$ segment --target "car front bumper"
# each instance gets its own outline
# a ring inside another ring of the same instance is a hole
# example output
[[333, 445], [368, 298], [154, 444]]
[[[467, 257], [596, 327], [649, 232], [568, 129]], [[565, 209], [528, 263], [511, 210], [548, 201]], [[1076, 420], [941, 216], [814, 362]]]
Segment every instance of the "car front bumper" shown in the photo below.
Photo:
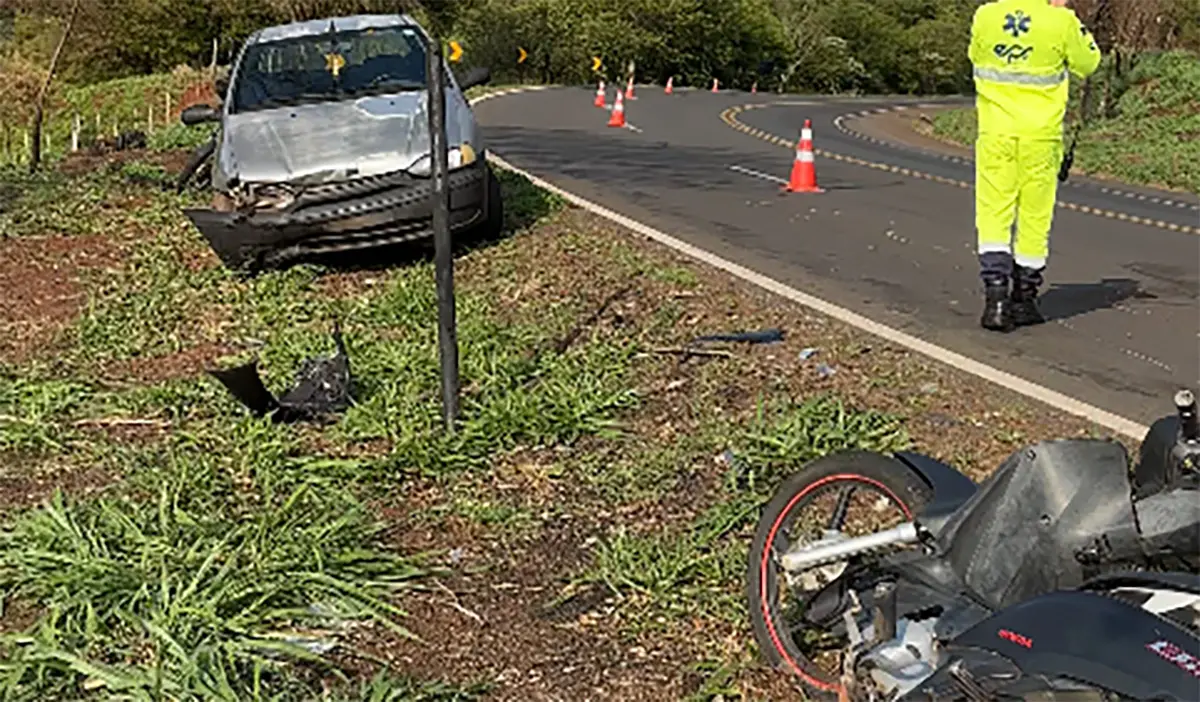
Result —
[[[366, 249], [424, 239], [432, 236], [432, 210], [433, 180], [401, 172], [309, 187], [302, 190], [284, 212], [224, 212], [208, 209], [188, 209], [184, 212], [209, 243], [224, 265], [232, 269], [251, 270], [280, 267], [295, 260], [317, 255]], [[450, 228], [452, 233], [472, 228], [485, 220], [488, 210], [487, 162], [481, 158], [473, 163], [448, 174]]]

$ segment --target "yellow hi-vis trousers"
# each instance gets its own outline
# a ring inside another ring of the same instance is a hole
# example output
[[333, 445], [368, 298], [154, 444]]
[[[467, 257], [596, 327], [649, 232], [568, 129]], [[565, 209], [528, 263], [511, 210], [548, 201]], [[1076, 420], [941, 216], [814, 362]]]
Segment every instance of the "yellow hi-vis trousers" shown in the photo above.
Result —
[[[978, 252], [984, 264], [983, 276], [985, 280], [1002, 274], [1006, 280], [1011, 271], [988, 270], [988, 263], [1004, 260], [1025, 268], [1039, 270], [1045, 267], [1049, 256], [1049, 235], [1052, 224], [1057, 192], [1057, 176], [1063, 154], [1063, 145], [1061, 139], [980, 134], [976, 143], [976, 226], [978, 238]], [[1016, 236], [1012, 233], [1015, 220]]]

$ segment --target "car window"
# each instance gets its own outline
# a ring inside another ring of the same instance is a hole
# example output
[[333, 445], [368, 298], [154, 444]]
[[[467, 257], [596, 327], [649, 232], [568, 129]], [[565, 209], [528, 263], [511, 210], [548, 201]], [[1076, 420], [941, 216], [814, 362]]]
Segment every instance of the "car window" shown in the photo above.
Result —
[[248, 47], [240, 65], [231, 107], [234, 113], [313, 101], [335, 100], [358, 96], [424, 88], [426, 84], [426, 55], [424, 43], [415, 28], [407, 26], [348, 31], [333, 31], [323, 34], [255, 44]]

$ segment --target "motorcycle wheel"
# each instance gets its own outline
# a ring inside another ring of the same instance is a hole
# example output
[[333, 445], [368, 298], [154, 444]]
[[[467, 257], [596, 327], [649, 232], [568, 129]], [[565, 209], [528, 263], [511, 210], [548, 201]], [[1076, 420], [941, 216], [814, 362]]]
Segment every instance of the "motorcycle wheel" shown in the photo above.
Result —
[[[182, 192], [191, 180], [209, 161], [216, 149], [216, 134], [211, 139], [194, 149], [183, 169], [177, 177], [175, 186], [177, 192]], [[211, 170], [209, 173], [211, 178]]]
[[[798, 523], [805, 510], [827, 496], [837, 496], [833, 515], [822, 527], [841, 532], [846, 526], [850, 501], [858, 495], [874, 493], [877, 497], [870, 514], [884, 501], [894, 507], [899, 521], [910, 520], [932, 498], [932, 490], [922, 477], [900, 462], [885, 455], [862, 451], [850, 451], [830, 455], [812, 462], [783, 482], [762, 513], [750, 550], [746, 592], [754, 636], [761, 651], [773, 667], [796, 675], [810, 698], [821, 700], [836, 700], [843, 689], [838, 675], [819, 663], [798, 639], [818, 632], [797, 630], [788, 620], [789, 611], [781, 602], [781, 595], [794, 596], [797, 590], [778, 564], [777, 555], [786, 552], [791, 544], [787, 536]], [[847, 564], [832, 564], [801, 575], [805, 579], [816, 571], [823, 571], [831, 582], [841, 571], [828, 575], [830, 569], [845, 568]], [[855, 537], [890, 527], [895, 523], [855, 528]]]

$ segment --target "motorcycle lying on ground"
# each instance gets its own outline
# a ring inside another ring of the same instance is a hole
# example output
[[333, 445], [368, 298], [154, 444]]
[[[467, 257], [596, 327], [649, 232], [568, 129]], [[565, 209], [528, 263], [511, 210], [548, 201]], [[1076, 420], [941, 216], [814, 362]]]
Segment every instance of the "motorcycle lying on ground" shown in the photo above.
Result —
[[[762, 514], [750, 552], [747, 591], [754, 635], [763, 654], [777, 668], [794, 674], [811, 699], [867, 701], [966, 700], [1200, 700], [1200, 426], [1194, 395], [1185, 389], [1174, 396], [1177, 412], [1151, 425], [1133, 468], [1122, 444], [1097, 438], [1043, 441], [1012, 454], [993, 475], [978, 484], [951, 466], [917, 453], [842, 452], [814, 461], [786, 480]], [[807, 511], [828, 505], [828, 517], [807, 515]]]

